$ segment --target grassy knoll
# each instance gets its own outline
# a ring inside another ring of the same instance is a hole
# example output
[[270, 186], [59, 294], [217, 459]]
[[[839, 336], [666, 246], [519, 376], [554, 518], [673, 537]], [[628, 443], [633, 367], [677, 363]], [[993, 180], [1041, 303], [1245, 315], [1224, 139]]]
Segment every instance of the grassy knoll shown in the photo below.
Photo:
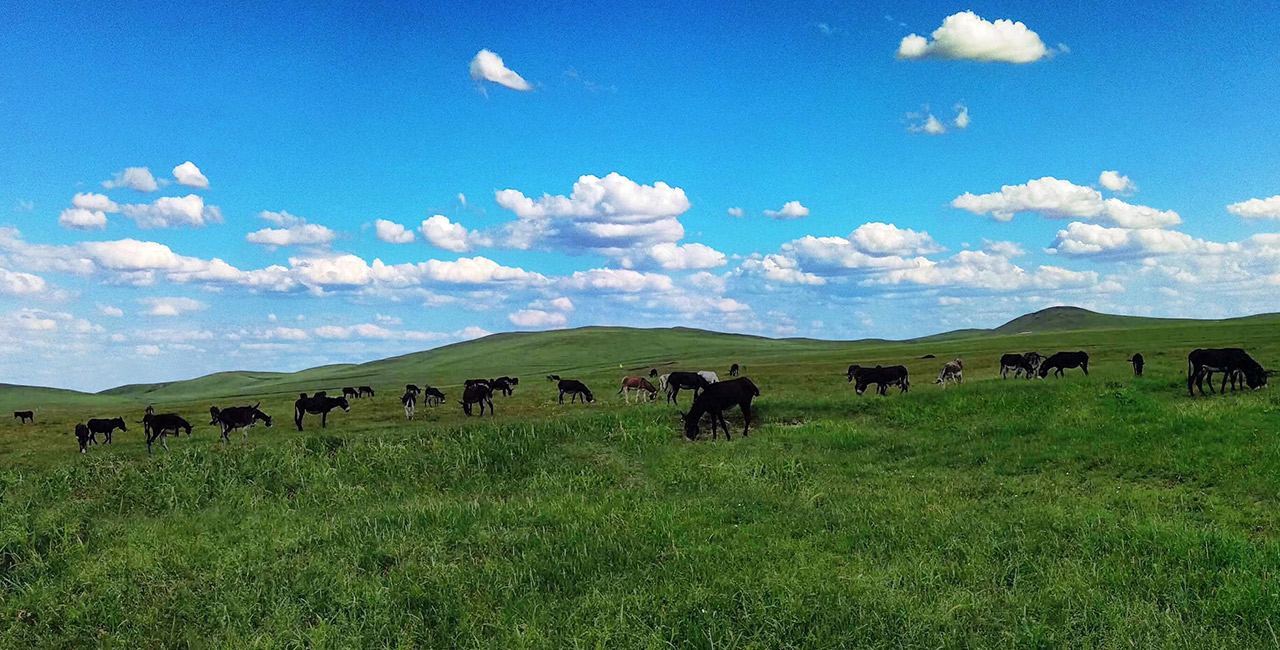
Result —
[[[527, 337], [509, 336], [371, 364], [256, 377], [215, 376], [201, 393], [180, 384], [48, 400], [36, 428], [0, 420], [0, 647], [220, 647], [766, 648], [1275, 647], [1280, 629], [1280, 393], [1277, 389], [1191, 400], [1184, 395], [1185, 353], [1194, 346], [1241, 345], [1270, 367], [1280, 366], [1280, 343], [1274, 318], [1220, 324], [1171, 324], [897, 344], [776, 341], [675, 330], [579, 330]], [[734, 360], [761, 386], [760, 425], [746, 440], [685, 442], [672, 406], [620, 404], [615, 381], [627, 369], [659, 364], [722, 371]], [[407, 423], [392, 392], [408, 379], [453, 385], [463, 377], [503, 372], [523, 376], [515, 397], [497, 399], [498, 417], [466, 420], [454, 403]], [[82, 458], [67, 430], [85, 417], [120, 412], [136, 419], [145, 401], [189, 416], [198, 432], [148, 459], [135, 429]], [[1001, 351], [1090, 350], [1094, 376], [1032, 382], [993, 379]], [[207, 422], [208, 395], [247, 394], [254, 386], [278, 425], [223, 446]], [[329, 429], [291, 430], [292, 393], [356, 383], [372, 383], [380, 394], [332, 417]], [[856, 398], [840, 374], [847, 364], [907, 362], [917, 386], [911, 394]], [[583, 378], [597, 390], [597, 405], [555, 405], [549, 371]], [[942, 390], [930, 384], [943, 360], [964, 357], [967, 385]], [[1133, 379], [1123, 360], [1135, 350], [1148, 357], [1148, 377]]]

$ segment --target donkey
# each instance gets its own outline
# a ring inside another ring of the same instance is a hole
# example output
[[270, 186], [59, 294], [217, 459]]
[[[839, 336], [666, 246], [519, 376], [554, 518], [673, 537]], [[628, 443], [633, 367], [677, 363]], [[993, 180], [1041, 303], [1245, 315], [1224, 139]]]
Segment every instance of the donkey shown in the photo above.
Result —
[[956, 383], [958, 384], [963, 382], [963, 363], [961, 359], [957, 359], [946, 363], [941, 370], [935, 383], [940, 384], [945, 388], [948, 383]]
[[485, 407], [487, 404], [491, 417], [494, 413], [492, 399], [492, 388], [486, 383], [474, 383], [464, 388], [462, 400], [459, 401], [463, 408], [464, 413], [469, 417], [472, 415], [472, 408], [473, 404], [478, 404], [480, 409], [479, 415], [483, 416]]
[[25, 411], [15, 411], [12, 416], [16, 419], [20, 419], [20, 424], [34, 423], [34, 413], [30, 409]]
[[342, 387], [342, 393], [344, 398], [359, 399], [360, 395], [358, 391], [353, 387]]
[[358, 394], [358, 398], [370, 397], [371, 398], [375, 396], [373, 388], [369, 386], [361, 386], [357, 388]]
[[259, 422], [263, 422], [267, 428], [273, 428], [273, 422], [270, 416], [259, 410], [260, 402], [252, 406], [238, 406], [220, 410], [215, 406], [210, 406], [211, 420], [210, 425], [220, 425], [222, 442], [229, 443], [229, 432], [239, 429], [242, 433], [242, 437], [247, 438], [247, 429], [253, 427]]
[[622, 385], [619, 394], [624, 396], [628, 404], [630, 403], [630, 395], [632, 391], [648, 394], [648, 398], [651, 402], [656, 400], [657, 390], [648, 380], [642, 377], [627, 377], [622, 380]]
[[751, 401], [760, 394], [759, 389], [749, 378], [740, 377], [723, 382], [718, 382], [706, 388], [695, 398], [689, 412], [682, 414], [686, 437], [690, 440], [696, 440], [699, 435], [699, 421], [704, 414], [711, 413], [713, 440], [718, 438], [717, 425], [724, 429], [727, 441], [732, 439], [723, 412], [734, 405], [738, 405], [744, 416], [744, 438], [748, 435], [751, 416]]
[[571, 395], [571, 404], [581, 397], [584, 403], [594, 403], [594, 398], [592, 392], [581, 381], [569, 379], [570, 380], [562, 380], [558, 382], [559, 395], [558, 402], [563, 405], [563, 397], [566, 393]]
[[689, 372], [681, 372], [677, 371], [664, 376], [668, 403], [678, 403], [678, 395], [681, 389], [694, 390], [696, 400], [699, 391], [713, 384], [701, 373]]
[[306, 413], [322, 415], [322, 429], [327, 427], [327, 416], [330, 411], [340, 408], [345, 412], [350, 413], [349, 403], [346, 397], [334, 398], [328, 397], [321, 392], [309, 398], [305, 393], [301, 393], [299, 399], [295, 401], [294, 421], [298, 431], [303, 431], [303, 418]]
[[148, 454], [152, 454], [152, 444], [158, 438], [163, 448], [168, 451], [167, 442], [168, 431], [173, 431], [172, 435], [177, 436], [180, 430], [184, 430], [189, 437], [192, 431], [192, 425], [183, 418], [175, 414], [164, 414], [156, 415], [153, 408], [149, 406], [148, 411], [144, 416], [142, 422], [147, 433], [146, 440]]
[[500, 392], [505, 396], [509, 397], [513, 395], [515, 385], [518, 384], [518, 379], [514, 379], [506, 376], [491, 380], [489, 384], [495, 392]]
[[[80, 423], [75, 426], [75, 434], [78, 441], [80, 453], [84, 454], [87, 453], [87, 447], [93, 437], [89, 427], [83, 423]], [[92, 444], [96, 444], [95, 440]]]
[[410, 391], [406, 391], [402, 397], [400, 398], [405, 411], [406, 418], [412, 420], [415, 412], [417, 399], [417, 393]]
[[444, 402], [446, 398], [445, 393], [434, 387], [429, 386], [424, 389], [424, 399], [427, 404], [432, 405], [438, 405]]
[[113, 441], [113, 431], [118, 428], [123, 432], [127, 431], [126, 423], [123, 418], [117, 417], [118, 418], [104, 419], [93, 418], [87, 421], [91, 439], [96, 443], [96, 435], [101, 432], [104, 436], [103, 444], [111, 444]]

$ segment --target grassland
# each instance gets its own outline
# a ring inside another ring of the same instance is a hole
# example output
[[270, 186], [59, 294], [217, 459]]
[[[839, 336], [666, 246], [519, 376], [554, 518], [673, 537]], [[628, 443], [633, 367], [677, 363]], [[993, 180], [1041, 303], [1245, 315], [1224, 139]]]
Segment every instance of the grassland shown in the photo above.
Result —
[[[322, 368], [295, 375], [231, 373], [185, 383], [122, 389], [103, 396], [42, 392], [37, 427], [0, 422], [0, 647], [221, 647], [774, 648], [1274, 647], [1280, 645], [1280, 395], [1275, 389], [1192, 400], [1185, 395], [1185, 353], [1197, 346], [1242, 345], [1269, 367], [1280, 367], [1280, 319], [1265, 317], [1226, 323], [1140, 321], [1023, 335], [982, 332], [963, 338], [902, 343], [779, 341], [677, 330], [585, 330], [502, 337], [365, 365]], [[652, 367], [724, 369], [735, 360], [761, 388], [757, 430], [730, 443], [682, 440], [674, 406], [621, 404], [614, 394], [619, 376]], [[464, 376], [520, 374], [516, 396], [497, 400], [497, 417], [467, 420], [452, 402], [406, 423], [393, 390], [407, 381], [455, 386]], [[135, 429], [82, 458], [68, 430], [93, 415], [137, 415], [147, 402], [189, 416], [198, 432], [149, 458]], [[995, 379], [1000, 352], [1083, 348], [1093, 355], [1092, 376], [1033, 382]], [[380, 394], [299, 433], [287, 422], [295, 392], [371, 383]], [[278, 424], [223, 446], [201, 416], [211, 403], [231, 404], [259, 398]], [[856, 397], [840, 373], [853, 363], [907, 363], [917, 388], [907, 395]], [[584, 378], [598, 392], [596, 405], [560, 406], [543, 374]], [[943, 391], [930, 383], [942, 360], [965, 358], [967, 384]], [[1148, 357], [1147, 377], [1134, 379], [1124, 359], [1136, 350]], [[0, 404], [19, 406], [21, 390], [0, 391]]]

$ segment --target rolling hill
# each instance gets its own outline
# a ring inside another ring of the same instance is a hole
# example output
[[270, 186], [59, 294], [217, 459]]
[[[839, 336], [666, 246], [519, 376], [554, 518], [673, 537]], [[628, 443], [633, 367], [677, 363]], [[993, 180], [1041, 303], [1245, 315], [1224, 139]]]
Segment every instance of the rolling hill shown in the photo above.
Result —
[[[366, 363], [322, 366], [293, 373], [228, 371], [183, 381], [119, 386], [94, 395], [59, 389], [0, 385], [0, 404], [35, 402], [64, 403], [103, 400], [142, 402], [210, 397], [233, 397], [313, 391], [320, 387], [332, 390], [342, 386], [417, 383], [456, 385], [470, 377], [519, 373], [532, 378], [547, 374], [571, 375], [614, 365], [630, 372], [704, 361], [717, 364], [726, 359], [748, 359], [756, 363], [797, 359], [835, 358], [852, 354], [866, 355], [896, 346], [950, 343], [999, 336], [1090, 330], [1182, 327], [1227, 321], [1152, 318], [1104, 314], [1074, 307], [1054, 307], [1019, 317], [993, 329], [965, 329], [904, 341], [869, 340], [831, 341], [801, 338], [774, 339], [685, 328], [645, 329], [595, 326], [553, 331], [505, 333]], [[1280, 315], [1268, 314], [1229, 320], [1249, 324], [1280, 324]]]

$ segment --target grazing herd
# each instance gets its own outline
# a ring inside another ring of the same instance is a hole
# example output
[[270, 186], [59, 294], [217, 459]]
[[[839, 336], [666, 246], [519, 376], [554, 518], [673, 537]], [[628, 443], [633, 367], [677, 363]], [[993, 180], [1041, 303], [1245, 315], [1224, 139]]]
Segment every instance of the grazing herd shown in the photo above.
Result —
[[[743, 437], [749, 434], [752, 400], [761, 395], [757, 385], [741, 374], [741, 367], [735, 363], [729, 367], [729, 380], [721, 382], [714, 371], [674, 371], [660, 375], [656, 368], [649, 371], [648, 377], [624, 376], [618, 393], [630, 405], [633, 393], [643, 402], [656, 403], [660, 391], [666, 394], [666, 403], [678, 405], [680, 391], [693, 391], [693, 400], [688, 411], [680, 413], [686, 438], [698, 439], [700, 420], [709, 415], [713, 440], [722, 429], [727, 440], [732, 439], [723, 413], [737, 405], [744, 418]], [[1265, 387], [1274, 372], [1266, 369], [1241, 348], [1196, 349], [1188, 355], [1187, 392], [1194, 397], [1197, 389], [1204, 396], [1206, 379], [1211, 393], [1248, 388], [1254, 390]], [[1001, 379], [1063, 377], [1066, 370], [1078, 369], [1088, 377], [1090, 356], [1084, 351], [1062, 351], [1047, 357], [1034, 352], [1004, 354], [1000, 359], [999, 372]], [[294, 404], [294, 425], [302, 432], [305, 415], [320, 415], [322, 428], [327, 427], [328, 414], [337, 409], [350, 413], [350, 399], [374, 398], [372, 386], [342, 387], [342, 397], [329, 397], [325, 392], [301, 393]], [[873, 385], [879, 396], [896, 386], [901, 394], [910, 391], [909, 369], [902, 365], [865, 367], [851, 364], [844, 375], [860, 397]], [[467, 379], [459, 402], [465, 414], [494, 415], [494, 394], [512, 397], [520, 379], [506, 376], [490, 379]], [[260, 403], [250, 406], [210, 407], [210, 425], [220, 428], [222, 442], [229, 443], [231, 433], [239, 430], [246, 439], [249, 429], [261, 424], [271, 429], [272, 417], [260, 410]], [[156, 440], [167, 451], [167, 436], [192, 435], [193, 426], [177, 413], [158, 414], [148, 405], [141, 421], [149, 455]], [[93, 418], [73, 428], [82, 454], [92, 445], [112, 444], [115, 431], [128, 432], [125, 418]], [[437, 387], [407, 384], [400, 399], [406, 418], [413, 420], [419, 400], [432, 407], [443, 404], [447, 395]], [[568, 396], [570, 404], [596, 402], [591, 389], [581, 381], [548, 374], [547, 380], [556, 384], [558, 405]], [[943, 364], [935, 383], [944, 387], [964, 382], [964, 361], [958, 358]], [[1131, 364], [1135, 377], [1144, 375], [1145, 361], [1141, 354], [1134, 354], [1125, 361]], [[12, 412], [21, 424], [35, 423], [33, 410]], [[1221, 373], [1220, 387], [1215, 391], [1214, 374]]]

